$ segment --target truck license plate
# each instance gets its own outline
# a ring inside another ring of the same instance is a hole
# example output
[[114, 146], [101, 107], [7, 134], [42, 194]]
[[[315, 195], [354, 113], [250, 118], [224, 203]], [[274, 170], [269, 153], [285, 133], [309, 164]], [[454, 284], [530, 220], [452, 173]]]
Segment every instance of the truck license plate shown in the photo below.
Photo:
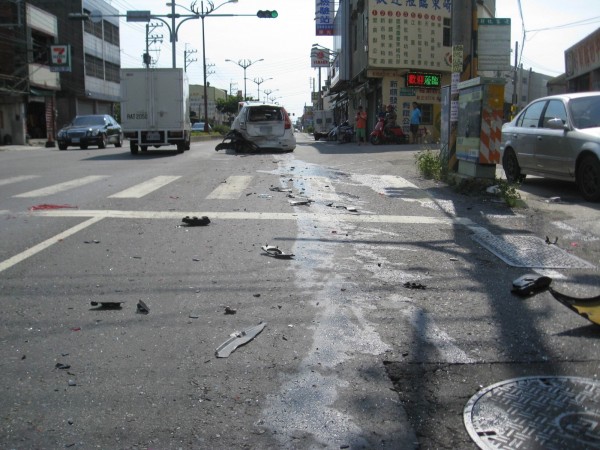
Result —
[[80, 142], [80, 138], [72, 138], [71, 140], [73, 144], [79, 143]]
[[160, 133], [156, 132], [149, 132], [147, 135], [147, 140], [150, 141], [159, 141], [160, 139]]

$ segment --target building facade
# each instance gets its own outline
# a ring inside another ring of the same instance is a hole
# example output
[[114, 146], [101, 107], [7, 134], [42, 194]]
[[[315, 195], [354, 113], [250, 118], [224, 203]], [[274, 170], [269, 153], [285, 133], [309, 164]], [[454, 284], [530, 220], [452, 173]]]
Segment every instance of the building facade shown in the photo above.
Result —
[[[0, 67], [0, 130], [2, 141], [23, 144], [29, 139], [47, 139], [47, 145], [52, 146], [57, 129], [66, 124], [76, 115], [98, 113], [115, 114], [119, 96], [119, 79], [120, 59], [118, 10], [103, 0], [73, 0], [62, 2], [51, 0], [7, 0], [0, 3], [0, 53], [4, 62]], [[68, 19], [70, 13], [87, 13], [100, 12], [101, 15], [86, 21]]]

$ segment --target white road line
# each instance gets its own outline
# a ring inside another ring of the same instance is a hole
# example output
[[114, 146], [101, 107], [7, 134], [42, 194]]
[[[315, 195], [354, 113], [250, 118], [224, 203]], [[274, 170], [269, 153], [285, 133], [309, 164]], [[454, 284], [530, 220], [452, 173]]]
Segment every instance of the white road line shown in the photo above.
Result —
[[60, 183], [55, 185], [40, 189], [16, 195], [14, 197], [24, 198], [35, 197], [47, 196], [78, 187], [98, 181], [108, 177], [106, 176], [100, 175], [98, 176], [88, 176], [66, 182]]
[[8, 178], [1, 180], [0, 181], [0, 186], [3, 186], [8, 184], [15, 183], [39, 177], [38, 175], [25, 175], [23, 176], [19, 176]]
[[231, 176], [227, 178], [226, 182], [222, 184], [211, 192], [206, 198], [209, 199], [237, 199], [241, 194], [243, 190], [247, 188], [251, 181], [253, 177], [251, 176]]
[[180, 176], [158, 176], [154, 178], [117, 193], [109, 196], [109, 198], [140, 198], [172, 182], [180, 178]]
[[92, 217], [84, 222], [56, 235], [4, 261], [0, 262], [0, 272], [4, 271], [30, 257], [44, 250], [54, 244], [88, 227], [98, 222], [104, 218], [100, 217]]
[[[332, 222], [332, 214], [302, 213], [245, 212], [240, 211], [228, 212], [193, 211], [134, 211], [112, 210], [87, 210], [63, 209], [57, 210], [28, 211], [28, 215], [51, 217], [90, 217], [124, 219], [179, 219], [185, 216], [207, 216], [211, 219], [236, 220], [310, 220], [326, 222]], [[471, 222], [467, 219], [456, 218], [413, 216], [342, 214], [334, 215], [336, 221], [359, 223], [386, 223], [409, 224], [452, 225], [464, 225], [468, 226]]]

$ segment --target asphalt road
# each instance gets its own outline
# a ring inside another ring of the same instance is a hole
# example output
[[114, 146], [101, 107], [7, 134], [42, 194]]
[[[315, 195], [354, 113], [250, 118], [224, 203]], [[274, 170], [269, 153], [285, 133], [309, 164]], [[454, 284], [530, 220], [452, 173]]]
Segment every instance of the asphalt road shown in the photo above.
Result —
[[[464, 426], [464, 406], [481, 388], [516, 377], [562, 375], [597, 380], [599, 328], [554, 300], [547, 291], [524, 299], [511, 294], [512, 281], [526, 273], [550, 276], [557, 289], [579, 297], [599, 295], [600, 239], [599, 206], [582, 201], [573, 185], [540, 179], [527, 180], [521, 189], [525, 207], [511, 209], [492, 196], [459, 194], [442, 183], [422, 179], [415, 169], [414, 155], [428, 146], [363, 146], [317, 142], [299, 133], [296, 152], [246, 155], [214, 151], [215, 142], [197, 142], [185, 154], [160, 150], [134, 156], [125, 148], [58, 151], [54, 149], [0, 150], [0, 259], [1, 343], [0, 448], [311, 449], [315, 448], [390, 449], [477, 448]], [[580, 267], [535, 269], [511, 266], [472, 237], [482, 232], [525, 240], [549, 238], [554, 243], [527, 250], [525, 257], [553, 247], [563, 261], [583, 262]], [[223, 359], [214, 353], [231, 335], [266, 322], [263, 331]], [[180, 220], [186, 216], [210, 217], [209, 226], [190, 227]], [[275, 259], [260, 248], [269, 243], [295, 256]], [[100, 308], [91, 302], [123, 302], [120, 308]], [[137, 312], [140, 299], [150, 313]]]

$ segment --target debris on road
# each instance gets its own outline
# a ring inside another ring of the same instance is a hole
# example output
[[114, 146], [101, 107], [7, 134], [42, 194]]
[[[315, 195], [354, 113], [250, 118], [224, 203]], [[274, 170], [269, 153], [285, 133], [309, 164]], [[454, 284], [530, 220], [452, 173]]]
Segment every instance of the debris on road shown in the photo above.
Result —
[[98, 307], [95, 309], [121, 309], [124, 302], [125, 301], [92, 301], [90, 302], [91, 306]]
[[306, 205], [310, 205], [311, 201], [312, 202], [314, 201], [309, 199], [305, 199], [303, 200], [297, 200], [289, 201], [290, 205], [295, 206]]
[[292, 191], [292, 189], [287, 188], [283, 188], [276, 186], [272, 186], [268, 189], [270, 189], [270, 191], [281, 192], [291, 193]]
[[294, 254], [288, 253], [283, 252], [279, 247], [267, 244], [267, 245], [261, 247], [261, 248], [267, 255], [278, 258], [290, 258], [294, 256]]
[[233, 315], [237, 313], [237, 310], [233, 308], [229, 307], [231, 306], [226, 306], [225, 309], [224, 314], [227, 315]]
[[83, 242], [86, 244], [98, 244], [101, 242], [98, 240], [87, 240]]
[[566, 295], [556, 291], [552, 287], [548, 287], [549, 291], [555, 299], [567, 307], [581, 316], [598, 325], [600, 325], [600, 295], [588, 298], [577, 298]]
[[555, 237], [555, 240], [553, 241], [550, 240], [548, 236], [546, 236], [545, 240], [546, 244], [551, 245], [556, 245], [558, 241], [558, 237]]
[[186, 217], [182, 218], [182, 222], [183, 222], [189, 226], [205, 226], [209, 224], [210, 220], [207, 216], [203, 216], [199, 218], [195, 216], [190, 218], [189, 216], [184, 216]]
[[150, 311], [148, 306], [141, 300], [139, 300], [137, 306], [137, 313], [144, 314], [149, 314]]
[[237, 331], [231, 334], [230, 338], [217, 348], [215, 353], [218, 358], [226, 358], [236, 349], [252, 340], [265, 328], [266, 324], [265, 322], [261, 322], [260, 324], [241, 331]]
[[523, 297], [529, 296], [548, 289], [552, 281], [551, 277], [536, 275], [538, 274], [527, 274], [518, 278], [513, 281], [511, 292]]
[[78, 209], [78, 206], [76, 206], [65, 204], [61, 205], [55, 204], [39, 204], [41, 205], [36, 205], [29, 208], [30, 211], [42, 210], [61, 209]]
[[70, 368], [71, 366], [67, 364], [61, 363], [56, 363], [55, 368], [62, 370], [66, 370]]
[[426, 289], [426, 286], [420, 283], [412, 282], [405, 282], [404, 285], [404, 287], [411, 289]]

